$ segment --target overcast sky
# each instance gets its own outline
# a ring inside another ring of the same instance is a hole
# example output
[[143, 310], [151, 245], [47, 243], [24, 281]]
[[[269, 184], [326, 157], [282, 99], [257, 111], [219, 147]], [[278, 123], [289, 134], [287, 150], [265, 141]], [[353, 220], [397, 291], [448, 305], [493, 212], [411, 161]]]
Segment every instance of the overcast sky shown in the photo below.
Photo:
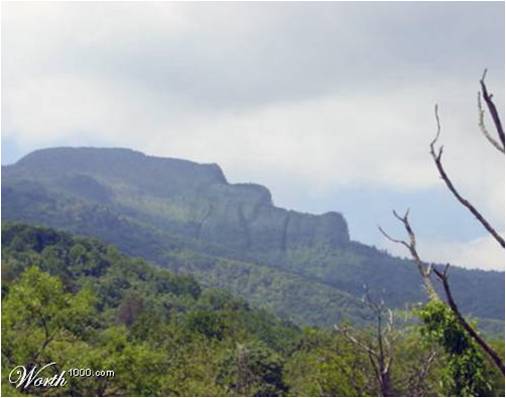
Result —
[[439, 102], [446, 167], [463, 194], [479, 206], [500, 232], [504, 232], [504, 157], [484, 140], [477, 126], [476, 96], [484, 66], [489, 69], [487, 80], [504, 117], [504, 3], [372, 3], [366, 2], [342, 3], [3, 3], [2, 13], [2, 164], [12, 163], [33, 149], [61, 145], [123, 147], [141, 150], [147, 154], [219, 163], [230, 182], [257, 182], [270, 187], [276, 205], [308, 212], [341, 211], [348, 221], [352, 238], [406, 256], [404, 249], [386, 242], [375, 227], [380, 224], [401, 238], [402, 232], [390, 212], [410, 207], [422, 254], [426, 259], [488, 269], [504, 269], [504, 252], [445, 190], [427, 151], [435, 130], [433, 105]]

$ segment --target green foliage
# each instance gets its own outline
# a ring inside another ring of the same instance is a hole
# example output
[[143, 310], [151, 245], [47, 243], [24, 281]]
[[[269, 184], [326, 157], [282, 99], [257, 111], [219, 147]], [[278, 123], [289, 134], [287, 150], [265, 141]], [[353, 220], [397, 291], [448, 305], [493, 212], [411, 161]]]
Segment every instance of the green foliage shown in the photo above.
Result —
[[228, 351], [219, 367], [223, 368], [218, 376], [218, 381], [225, 386], [227, 393], [231, 395], [250, 396], [278, 396], [283, 395], [287, 392], [288, 388], [282, 380], [283, 362], [279, 354], [270, 349], [265, 345], [257, 341], [251, 341], [244, 344], [238, 343], [235, 348]]
[[[279, 342], [299, 333], [295, 326], [281, 321], [263, 311], [252, 310], [244, 301], [235, 299], [228, 293], [215, 290], [203, 291], [193, 278], [186, 275], [177, 275], [150, 265], [142, 260], [125, 257], [112, 247], [91, 239], [77, 238], [47, 229], [16, 225], [5, 225], [3, 250], [2, 349], [2, 390], [13, 394], [20, 393], [7, 382], [8, 371], [19, 365], [30, 366], [56, 362], [61, 369], [82, 368], [115, 370], [115, 378], [70, 378], [67, 386], [45, 391], [50, 394], [81, 395], [225, 395], [229, 388], [228, 384], [217, 382], [223, 358], [238, 341], [255, 339], [272, 355], [277, 355], [280, 373], [282, 348], [286, 350], [286, 345]], [[271, 391], [270, 377], [255, 382], [255, 388], [262, 391]], [[24, 393], [39, 395], [40, 391], [29, 387]]]
[[[244, 300], [220, 289], [201, 287], [192, 277], [167, 271], [138, 259], [124, 256], [115, 248], [91, 239], [77, 237], [47, 229], [7, 223], [2, 228], [2, 395], [131, 396], [217, 396], [237, 395], [260, 396], [292, 396], [325, 395], [337, 396], [376, 395], [377, 389], [369, 358], [341, 335], [329, 330], [313, 328], [302, 329], [285, 320], [281, 320], [264, 309], [256, 309]], [[502, 394], [505, 382], [469, 347], [449, 360], [440, 356], [419, 383], [420, 366], [433, 349], [409, 329], [404, 329], [396, 343], [392, 382], [394, 391], [400, 395], [443, 395], [449, 392], [484, 393], [484, 382], [490, 394]], [[16, 365], [39, 366], [55, 361], [61, 370], [73, 369], [114, 370], [114, 377], [67, 377], [68, 382], [65, 386], [52, 389], [30, 388], [20, 391], [8, 383], [8, 374]], [[427, 330], [444, 343], [448, 340], [461, 347], [460, 331], [436, 333], [431, 325]], [[447, 329], [446, 315], [434, 310], [427, 312], [428, 320]], [[374, 336], [370, 328], [355, 328], [354, 333], [364, 336]], [[458, 376], [459, 386], [466, 385], [467, 390], [448, 383], [453, 375]], [[450, 373], [447, 363], [459, 371]], [[438, 380], [446, 380], [442, 387]]]
[[213, 312], [199, 311], [195, 311], [188, 314], [186, 318], [185, 326], [189, 331], [199, 333], [209, 338], [213, 338], [222, 339], [224, 334], [225, 324], [224, 320], [217, 314]]
[[62, 284], [59, 279], [41, 271], [36, 266], [30, 266], [21, 276], [18, 282], [10, 290], [2, 305], [2, 328], [3, 342], [7, 350], [12, 350], [11, 361], [18, 363], [33, 362], [43, 354], [43, 350], [59, 339], [68, 338], [68, 334], [81, 335], [86, 333], [86, 322], [93, 313], [94, 294], [88, 289], [83, 289], [74, 295], [64, 292]]
[[[82, 336], [87, 336], [90, 332], [89, 323], [93, 322], [95, 297], [92, 291], [85, 287], [76, 294], [66, 293], [59, 279], [41, 271], [37, 266], [30, 266], [20, 276], [19, 280], [13, 284], [2, 304], [2, 363], [4, 369], [11, 369], [18, 365], [39, 364], [45, 364], [57, 359], [60, 366], [70, 366], [72, 359], [79, 356], [75, 349], [83, 350], [87, 348], [87, 344], [80, 344]], [[2, 387], [8, 384], [6, 380], [7, 375], [4, 371], [2, 375]], [[22, 392], [32, 393], [33, 387]]]
[[488, 367], [483, 354], [461, 325], [452, 311], [446, 304], [440, 301], [433, 300], [426, 304], [423, 308], [418, 311], [423, 323], [421, 330], [422, 336], [441, 345], [447, 355], [447, 365], [443, 374], [443, 381], [445, 390], [449, 395], [466, 396], [490, 396], [492, 392], [490, 367]]
[[291, 386], [290, 394], [296, 396], [355, 396], [368, 395], [372, 387], [367, 384], [367, 373], [372, 371], [368, 362], [368, 358], [338, 335], [317, 329], [306, 329], [297, 344], [297, 350], [293, 353], [285, 366], [284, 373], [284, 381]]

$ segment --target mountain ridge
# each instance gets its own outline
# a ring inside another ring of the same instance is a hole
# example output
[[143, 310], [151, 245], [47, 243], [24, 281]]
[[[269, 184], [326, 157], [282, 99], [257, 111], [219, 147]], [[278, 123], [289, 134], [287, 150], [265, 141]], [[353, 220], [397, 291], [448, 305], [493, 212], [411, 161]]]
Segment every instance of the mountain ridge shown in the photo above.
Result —
[[[359, 304], [347, 302], [343, 293], [360, 299], [365, 285], [380, 292], [388, 305], [397, 308], [426, 299], [413, 262], [393, 257], [375, 248], [350, 240], [346, 220], [338, 211], [315, 215], [275, 207], [268, 188], [255, 184], [230, 184], [217, 164], [199, 164], [185, 160], [150, 157], [136, 151], [121, 149], [73, 148], [38, 150], [10, 166], [2, 166], [2, 217], [8, 220], [36, 223], [98, 237], [116, 245], [129, 254], [144, 257], [172, 270], [181, 270], [184, 264], [198, 276], [199, 282], [227, 288], [258, 304], [267, 304], [274, 312], [295, 316], [302, 323], [306, 320], [313, 324], [332, 324], [337, 318], [324, 309], [316, 315], [318, 305], [325, 307], [332, 300], [352, 306], [351, 313], [360, 314]], [[500, 282], [504, 280], [504, 272], [468, 271], [455, 267], [451, 272], [456, 297], [466, 312], [483, 318], [504, 319], [504, 292]], [[306, 294], [301, 304], [291, 292], [298, 284]], [[270, 286], [268, 290], [261, 287], [265, 282]], [[265, 278], [270, 272], [273, 276], [271, 281]]]
[[[226, 231], [232, 241], [240, 234], [240, 238], [236, 243], [237, 249], [249, 249], [252, 244], [254, 249], [261, 249], [268, 245], [267, 241], [276, 241], [278, 247], [285, 248], [293, 238], [296, 244], [301, 243], [310, 245], [312, 236], [306, 236], [299, 239], [301, 228], [312, 229], [312, 234], [329, 244], [336, 246], [349, 241], [348, 228], [343, 216], [335, 211], [317, 215], [290, 210], [274, 206], [270, 191], [262, 185], [249, 183], [229, 184], [221, 168], [216, 164], [201, 164], [181, 159], [153, 157], [128, 149], [106, 148], [108, 149], [62, 147], [35, 151], [20, 159], [15, 165], [16, 169], [31, 170], [37, 178], [45, 179], [60, 175], [62, 161], [66, 165], [64, 174], [79, 172], [76, 180], [65, 180], [64, 185], [82, 185], [87, 183], [96, 190], [102, 190], [101, 201], [107, 197], [107, 188], [101, 186], [100, 181], [90, 180], [89, 174], [106, 173], [113, 182], [126, 177], [138, 184], [139, 191], [145, 189], [164, 198], [174, 196], [174, 191], [179, 196], [195, 194], [206, 196], [209, 204], [194, 217], [194, 237], [204, 234], [203, 239], [211, 239], [218, 229]], [[214, 199], [224, 196], [228, 202], [224, 207], [218, 209], [212, 203]], [[227, 219], [227, 225], [217, 224], [211, 215], [216, 212]], [[276, 222], [276, 231], [266, 231], [264, 218], [269, 218], [269, 223]], [[143, 174], [150, 174], [154, 181], [149, 182], [138, 171], [143, 168]], [[12, 166], [8, 166], [3, 170], [8, 174]], [[236, 225], [231, 230], [230, 217]], [[177, 174], [184, 175], [185, 181], [181, 181]], [[135, 195], [142, 195], [142, 192], [129, 192]]]

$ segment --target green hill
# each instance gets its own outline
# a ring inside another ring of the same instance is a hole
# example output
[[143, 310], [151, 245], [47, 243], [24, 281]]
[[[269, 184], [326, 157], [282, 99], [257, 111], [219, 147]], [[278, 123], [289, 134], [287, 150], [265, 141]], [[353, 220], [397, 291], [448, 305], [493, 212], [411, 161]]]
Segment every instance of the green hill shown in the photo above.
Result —
[[[139, 259], [122, 255], [115, 247], [91, 238], [78, 237], [51, 229], [12, 223], [2, 223], [2, 396], [71, 396], [377, 396], [378, 388], [369, 356], [341, 334], [328, 329], [300, 328], [263, 310], [256, 309], [243, 300], [234, 297], [224, 290], [204, 288], [191, 276], [173, 273]], [[424, 341], [417, 325], [396, 326], [393, 354], [395, 358], [391, 372], [392, 390], [397, 396], [446, 396], [445, 386], [440, 382], [447, 374], [448, 359], [442, 351]], [[18, 366], [39, 368], [52, 363], [42, 374], [45, 378], [64, 371], [65, 386], [49, 387], [23, 384], [17, 388], [9, 382], [9, 374]], [[482, 370], [490, 384], [489, 395], [504, 395], [503, 377], [485, 360]], [[375, 341], [375, 328], [351, 328], [352, 333], [360, 339]], [[429, 354], [434, 361], [421, 377], [420, 369]], [[490, 341], [497, 350], [504, 352], [504, 343], [503, 339]]]
[[[217, 370], [228, 371], [233, 369], [233, 360], [226, 363], [228, 356], [233, 355], [237, 342], [259, 352], [261, 365], [270, 368], [256, 371], [258, 378], [264, 378], [255, 391], [261, 395], [284, 394], [288, 388], [281, 380], [281, 358], [300, 336], [302, 332], [294, 325], [280, 320], [265, 311], [253, 309], [244, 301], [233, 297], [227, 292], [214, 289], [203, 289], [191, 276], [177, 275], [140, 260], [121, 255], [117, 249], [93, 239], [80, 238], [48, 229], [16, 224], [3, 224], [2, 229], [2, 390], [4, 395], [18, 394], [7, 381], [8, 371], [21, 364], [42, 364], [56, 362], [60, 369], [114, 370], [115, 376], [108, 378], [67, 377], [67, 385], [63, 388], [49, 390], [51, 394], [72, 396], [119, 395], [224, 395], [235, 390], [224, 374], [219, 386], [214, 380]], [[39, 396], [41, 390], [33, 386], [21, 391]]]
[[[390, 307], [399, 308], [425, 299], [419, 277], [412, 263], [349, 239], [346, 222], [342, 215], [332, 212], [321, 215], [314, 215], [285, 210], [274, 205], [269, 191], [264, 187], [254, 184], [230, 184], [216, 164], [204, 165], [182, 160], [151, 157], [126, 149], [55, 148], [33, 152], [13, 165], [2, 167], [2, 219], [45, 225], [99, 238], [116, 245], [127, 254], [143, 257], [173, 271], [191, 273], [203, 286], [225, 288], [256, 305], [299, 323], [322, 325], [331, 325], [344, 318], [361, 323], [363, 309], [360, 299], [366, 286], [379, 292]], [[486, 320], [504, 320], [504, 273], [469, 270], [453, 267], [451, 276], [456, 298], [465, 312]]]

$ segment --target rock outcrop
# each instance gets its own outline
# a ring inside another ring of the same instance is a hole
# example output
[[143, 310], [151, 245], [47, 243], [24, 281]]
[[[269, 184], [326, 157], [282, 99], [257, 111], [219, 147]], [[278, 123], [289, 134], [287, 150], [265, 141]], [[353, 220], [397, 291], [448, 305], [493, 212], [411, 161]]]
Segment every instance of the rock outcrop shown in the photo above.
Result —
[[43, 181], [50, 184], [52, 188], [83, 199], [114, 205], [142, 217], [156, 217], [156, 221], [167, 229], [176, 233], [239, 250], [249, 250], [284, 251], [289, 248], [300, 247], [312, 247], [324, 245], [335, 247], [346, 245], [349, 241], [347, 224], [342, 215], [335, 212], [318, 215], [307, 214], [275, 207], [270, 192], [266, 187], [256, 184], [229, 184], [220, 167], [215, 164], [200, 164], [185, 160], [147, 156], [139, 152], [126, 149], [70, 148], [55, 148], [34, 151], [12, 166], [4, 167], [4, 177], [12, 176]]

